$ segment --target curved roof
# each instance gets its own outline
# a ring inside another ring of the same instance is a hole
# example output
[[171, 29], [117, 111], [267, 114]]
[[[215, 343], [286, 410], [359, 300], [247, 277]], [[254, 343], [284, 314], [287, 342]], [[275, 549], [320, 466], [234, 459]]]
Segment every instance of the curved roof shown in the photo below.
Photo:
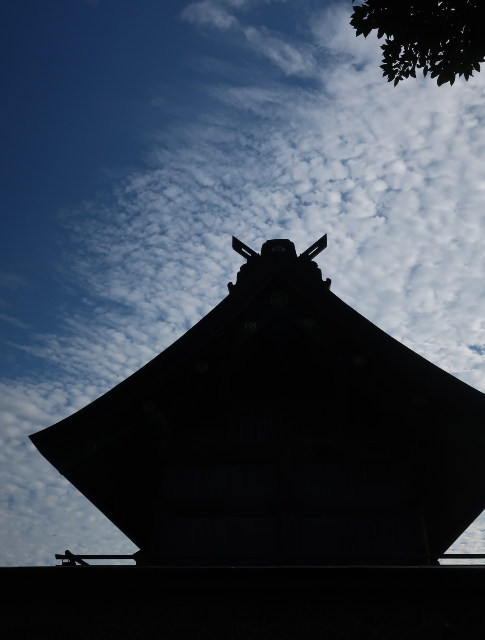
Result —
[[[223, 460], [226, 466], [270, 459], [277, 447], [281, 461], [282, 442], [292, 469], [332, 468], [325, 477], [316, 475], [314, 484], [337, 483], [333, 496], [302, 482], [302, 495], [295, 496], [295, 488], [278, 489], [264, 501], [260, 490], [251, 494], [261, 514], [273, 514], [274, 509], [307, 517], [311, 512], [327, 523], [363, 515], [374, 520], [374, 529], [368, 527], [359, 534], [372, 540], [376, 523], [412, 508], [418, 510], [428, 555], [438, 558], [485, 508], [484, 423], [485, 395], [454, 378], [381, 331], [330, 291], [330, 280], [322, 281], [320, 269], [311, 259], [326, 245], [326, 236], [298, 257], [290, 240], [272, 240], [264, 244], [260, 255], [234, 238], [233, 247], [247, 259], [227, 297], [188, 332], [133, 375], [80, 411], [56, 424], [30, 436], [35, 446], [53, 465], [140, 548], [154, 548], [167, 519], [159, 514], [174, 513], [174, 499], [168, 497], [166, 470], [175, 463], [197, 466], [201, 460]], [[416, 552], [401, 522], [378, 542], [386, 554]], [[337, 479], [335, 467], [358, 469], [372, 501], [353, 479], [351, 489]], [[193, 507], [183, 488], [178, 492], [177, 514]], [[322, 557], [332, 557], [332, 543], [322, 539]], [[211, 508], [222, 510], [220, 499], [212, 496]], [[238, 515], [252, 507], [241, 499]]]

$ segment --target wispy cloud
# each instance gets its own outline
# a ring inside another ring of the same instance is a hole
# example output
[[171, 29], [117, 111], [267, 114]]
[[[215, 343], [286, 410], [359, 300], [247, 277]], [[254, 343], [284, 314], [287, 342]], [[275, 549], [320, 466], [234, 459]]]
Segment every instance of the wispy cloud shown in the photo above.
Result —
[[273, 63], [287, 75], [294, 75], [306, 77], [313, 77], [316, 67], [316, 62], [310, 46], [301, 44], [299, 46], [294, 43], [290, 43], [279, 36], [270, 33], [268, 29], [264, 28], [248, 27], [244, 29], [244, 34], [250, 47], [259, 54], [265, 57]]
[[0, 272], [0, 288], [9, 289], [17, 289], [23, 287], [27, 284], [26, 280], [18, 274], [11, 272]]
[[237, 14], [255, 6], [277, 2], [284, 2], [284, 0], [203, 0], [189, 5], [181, 12], [181, 17], [196, 26], [211, 27], [224, 30], [231, 28], [241, 33], [250, 49], [271, 62], [288, 76], [294, 75], [306, 77], [312, 77], [316, 64], [310, 43], [290, 42], [287, 38], [263, 26], [259, 27], [248, 25], [241, 21]]
[[17, 318], [8, 314], [2, 313], [0, 311], [0, 321], [2, 321], [22, 329], [26, 329], [30, 326]]
[[203, 0], [199, 2], [194, 2], [185, 7], [181, 14], [182, 17], [189, 22], [201, 26], [209, 26], [221, 29], [226, 29], [236, 26], [238, 22], [234, 12], [248, 6], [250, 4], [249, 0]]

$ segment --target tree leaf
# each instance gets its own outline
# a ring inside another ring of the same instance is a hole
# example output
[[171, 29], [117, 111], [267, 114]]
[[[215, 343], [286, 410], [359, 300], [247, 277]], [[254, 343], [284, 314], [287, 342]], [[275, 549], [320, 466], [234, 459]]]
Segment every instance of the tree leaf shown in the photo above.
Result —
[[357, 35], [367, 36], [375, 30], [378, 39], [385, 37], [385, 44], [381, 45], [383, 75], [394, 81], [395, 85], [405, 78], [416, 77], [416, 69], [422, 69], [425, 77], [429, 74], [440, 85], [447, 82], [454, 83], [457, 75], [463, 75], [467, 81], [473, 75], [473, 71], [480, 72], [480, 63], [485, 62], [485, 39], [482, 26], [485, 22], [485, 0], [400, 0], [393, 2], [389, 0], [364, 0], [357, 5], [356, 0], [352, 0], [353, 12], [349, 20]]

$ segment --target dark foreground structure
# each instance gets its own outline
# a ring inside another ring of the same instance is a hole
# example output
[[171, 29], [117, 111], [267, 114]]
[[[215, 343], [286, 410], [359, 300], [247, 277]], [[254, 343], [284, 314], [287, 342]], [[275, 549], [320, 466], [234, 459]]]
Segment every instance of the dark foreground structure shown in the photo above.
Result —
[[1, 568], [0, 573], [7, 588], [2, 597], [3, 637], [9, 639], [84, 640], [93, 638], [105, 640], [159, 638], [163, 639], [218, 640], [327, 640], [375, 640], [464, 639], [483, 636], [484, 623], [485, 575], [480, 567], [335, 567], [313, 568], [219, 568], [91, 567]]
[[90, 405], [61, 422], [30, 437], [41, 453], [139, 547], [135, 567], [61, 567], [10, 571], [11, 589], [40, 594], [32, 607], [41, 627], [48, 623], [47, 602], [79, 631], [87, 624], [92, 637], [144, 637], [151, 627], [162, 637], [311, 638], [398, 638], [425, 632], [427, 637], [462, 637], [465, 632], [482, 629], [485, 575], [480, 567], [439, 567], [439, 558], [485, 508], [485, 396], [426, 361], [378, 329], [334, 295], [313, 259], [326, 245], [326, 235], [298, 257], [290, 240], [268, 240], [259, 254], [234, 238], [232, 247], [247, 259], [227, 297], [192, 329], [142, 369]]

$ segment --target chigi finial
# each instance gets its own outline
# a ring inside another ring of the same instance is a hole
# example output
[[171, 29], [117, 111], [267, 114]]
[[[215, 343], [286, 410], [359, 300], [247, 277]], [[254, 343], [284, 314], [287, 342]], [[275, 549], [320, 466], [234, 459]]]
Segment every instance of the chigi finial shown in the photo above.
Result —
[[[292, 242], [288, 240], [271, 240], [264, 243], [261, 254], [265, 253], [265, 249], [269, 250], [268, 253], [281, 253], [285, 252], [289, 249], [288, 253], [294, 253], [294, 246]], [[311, 260], [327, 247], [327, 234], [325, 234], [302, 253], [300, 254], [299, 258], [307, 259]], [[262, 256], [234, 236], [232, 236], [232, 248], [239, 254], [246, 259], [259, 257]]]
[[[313, 260], [327, 245], [327, 235], [325, 234], [298, 256], [293, 242], [288, 239], [272, 239], [263, 243], [260, 254], [255, 251], [237, 238], [232, 235], [232, 248], [240, 255], [246, 259], [247, 263], [241, 266], [237, 279], [237, 284], [252, 274], [261, 266], [270, 264], [274, 267], [280, 267], [294, 265], [296, 269], [304, 269], [312, 279], [316, 275], [321, 282], [321, 271]], [[331, 281], [328, 277], [323, 284], [330, 289]], [[233, 291], [235, 286], [231, 281], [228, 285], [229, 292]]]
[[254, 257], [259, 257], [259, 254], [234, 236], [232, 236], [232, 248], [243, 257], [247, 259]]
[[303, 252], [299, 257], [302, 258], [307, 258], [311, 260], [324, 250], [327, 246], [327, 233], [318, 240]]

